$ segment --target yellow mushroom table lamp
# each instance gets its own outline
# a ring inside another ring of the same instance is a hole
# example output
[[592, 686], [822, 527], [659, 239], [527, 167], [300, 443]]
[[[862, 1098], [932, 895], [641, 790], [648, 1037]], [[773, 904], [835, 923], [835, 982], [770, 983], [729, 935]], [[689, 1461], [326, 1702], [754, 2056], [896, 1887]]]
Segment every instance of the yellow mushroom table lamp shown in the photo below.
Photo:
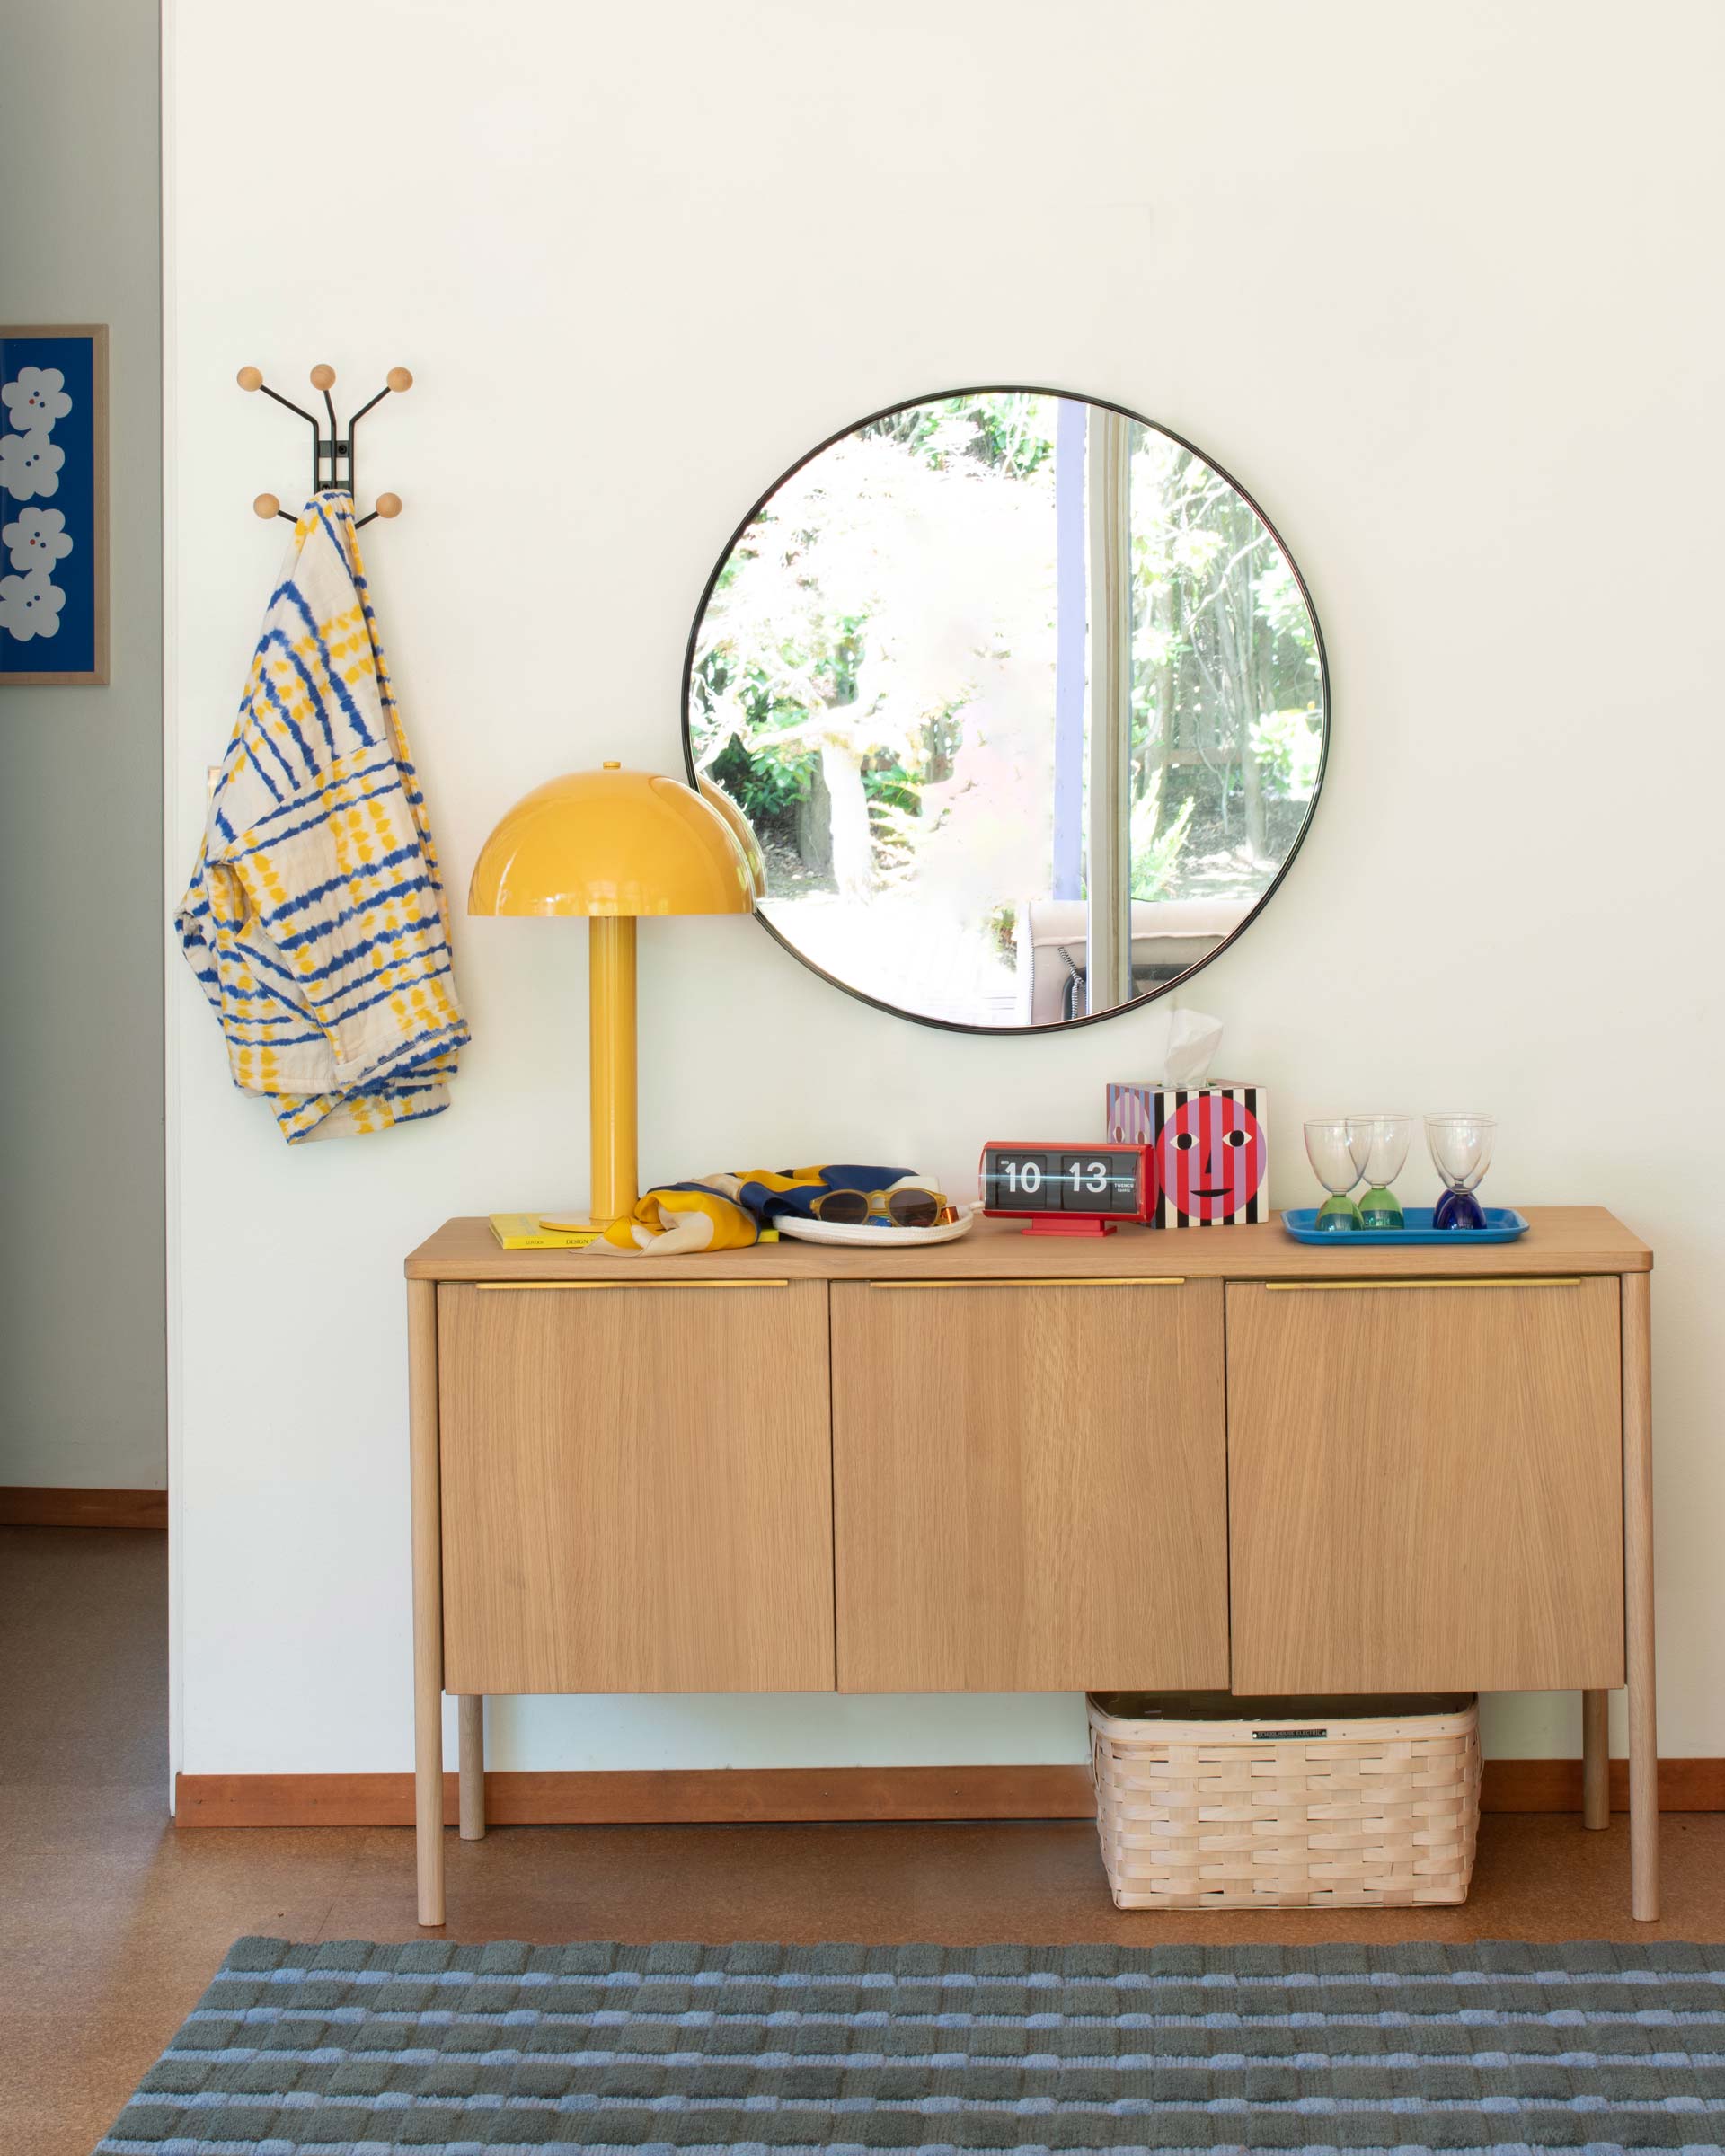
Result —
[[602, 1227], [633, 1214], [637, 1188], [636, 923], [638, 916], [750, 913], [764, 885], [759, 852], [740, 813], [709, 787], [694, 790], [668, 777], [607, 763], [598, 770], [571, 773], [535, 789], [510, 808], [487, 840], [473, 871], [467, 901], [470, 915], [586, 915], [589, 937], [589, 1023], [592, 1224]]

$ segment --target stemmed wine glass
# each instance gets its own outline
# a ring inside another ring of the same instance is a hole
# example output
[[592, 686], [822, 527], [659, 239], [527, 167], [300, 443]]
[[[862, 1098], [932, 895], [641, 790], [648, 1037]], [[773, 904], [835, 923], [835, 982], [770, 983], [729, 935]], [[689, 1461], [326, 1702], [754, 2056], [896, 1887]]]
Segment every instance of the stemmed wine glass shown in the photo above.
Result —
[[1426, 1116], [1427, 1144], [1435, 1167], [1446, 1188], [1433, 1214], [1433, 1228], [1464, 1231], [1482, 1229], [1486, 1224], [1483, 1211], [1473, 1194], [1490, 1166], [1495, 1141], [1496, 1118], [1487, 1116], [1457, 1113]]
[[1366, 1166], [1367, 1139], [1363, 1125], [1356, 1118], [1306, 1120], [1304, 1128], [1305, 1148], [1314, 1173], [1330, 1194], [1316, 1212], [1315, 1226], [1323, 1232], [1353, 1232], [1361, 1228], [1360, 1210], [1349, 1194], [1358, 1182]]
[[1402, 1171], [1411, 1143], [1414, 1118], [1406, 1115], [1379, 1115], [1349, 1119], [1366, 1146], [1361, 1174], [1368, 1187], [1358, 1201], [1362, 1226], [1370, 1230], [1401, 1230], [1406, 1225], [1402, 1207], [1389, 1187]]

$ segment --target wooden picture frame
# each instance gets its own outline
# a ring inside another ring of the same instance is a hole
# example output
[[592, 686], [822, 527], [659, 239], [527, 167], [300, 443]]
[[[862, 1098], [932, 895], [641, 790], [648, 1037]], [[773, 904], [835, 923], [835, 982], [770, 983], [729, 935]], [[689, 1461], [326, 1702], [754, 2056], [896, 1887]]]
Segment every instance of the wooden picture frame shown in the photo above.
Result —
[[108, 327], [104, 325], [0, 327], [0, 686], [106, 685], [109, 681]]

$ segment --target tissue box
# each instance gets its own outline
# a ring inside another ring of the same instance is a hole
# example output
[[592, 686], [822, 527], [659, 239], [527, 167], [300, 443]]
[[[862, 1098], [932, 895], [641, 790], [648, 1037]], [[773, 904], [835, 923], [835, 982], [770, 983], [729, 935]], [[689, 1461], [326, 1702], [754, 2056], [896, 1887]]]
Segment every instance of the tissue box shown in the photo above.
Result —
[[1151, 1150], [1151, 1184], [1154, 1198], [1147, 1224], [1156, 1227], [1203, 1227], [1261, 1221], [1267, 1217], [1268, 1137], [1266, 1092], [1263, 1088], [1225, 1082], [1183, 1089], [1153, 1082], [1121, 1082], [1107, 1086], [1107, 1136], [1113, 1143], [1142, 1144]]

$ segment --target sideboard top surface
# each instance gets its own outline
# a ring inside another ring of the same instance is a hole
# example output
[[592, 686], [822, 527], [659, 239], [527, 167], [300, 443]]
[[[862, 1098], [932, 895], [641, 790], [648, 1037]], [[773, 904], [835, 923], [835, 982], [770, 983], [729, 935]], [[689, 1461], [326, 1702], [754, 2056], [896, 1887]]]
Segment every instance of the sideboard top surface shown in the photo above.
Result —
[[1528, 1207], [1529, 1233], [1514, 1243], [1475, 1247], [1319, 1248], [1293, 1241], [1276, 1218], [1264, 1224], [1159, 1231], [1127, 1226], [1103, 1238], [1024, 1235], [1016, 1221], [979, 1218], [970, 1233], [956, 1241], [901, 1252], [842, 1248], [784, 1239], [737, 1250], [661, 1259], [606, 1249], [504, 1251], [482, 1215], [450, 1219], [406, 1259], [407, 1278], [424, 1281], [709, 1280], [760, 1278], [809, 1281], [905, 1277], [1041, 1280], [1170, 1277], [1247, 1280], [1397, 1277], [1428, 1278], [1642, 1272], [1653, 1266], [1650, 1249], [1602, 1207]]

